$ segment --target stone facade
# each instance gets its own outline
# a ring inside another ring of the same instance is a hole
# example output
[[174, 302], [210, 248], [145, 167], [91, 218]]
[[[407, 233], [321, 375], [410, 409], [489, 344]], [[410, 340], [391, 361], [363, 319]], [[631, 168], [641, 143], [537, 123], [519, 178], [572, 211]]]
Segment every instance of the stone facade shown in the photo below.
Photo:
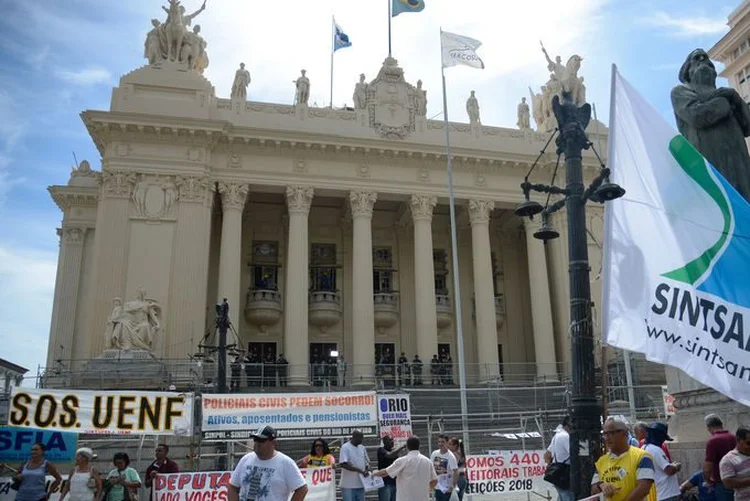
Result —
[[[130, 299], [141, 289], [161, 306], [162, 334], [153, 344], [153, 355], [161, 359], [183, 359], [194, 353], [214, 322], [214, 304], [226, 297], [231, 304], [230, 317], [242, 347], [273, 348], [289, 360], [291, 382], [304, 383], [311, 352], [335, 347], [349, 361], [354, 381], [371, 381], [375, 349], [380, 346], [412, 358], [417, 352], [426, 364], [440, 346], [456, 357], [456, 323], [462, 321], [470, 376], [481, 380], [528, 375], [555, 379], [570, 358], [568, 338], [567, 234], [564, 217], [554, 219], [563, 237], [547, 246], [530, 236], [539, 222], [521, 221], [512, 210], [523, 199], [519, 185], [547, 139], [546, 133], [450, 122], [458, 216], [459, 262], [463, 319], [455, 319], [443, 122], [428, 120], [416, 113], [415, 91], [394, 59], [388, 58], [368, 89], [365, 109], [345, 110], [217, 98], [212, 84], [198, 72], [151, 65], [126, 74], [113, 91], [110, 111], [85, 111], [81, 116], [101, 155], [102, 172], [75, 173], [68, 185], [49, 188], [63, 215], [48, 365], [59, 358], [82, 360], [99, 357], [105, 349], [105, 331], [114, 298]], [[591, 264], [596, 270], [601, 259], [601, 207], [591, 207]], [[552, 149], [542, 157], [533, 177], [548, 182], [556, 161]], [[588, 151], [584, 159], [586, 177], [593, 178], [600, 166]], [[593, 143], [606, 149], [606, 129], [599, 124], [600, 136], [589, 130]], [[601, 287], [595, 282], [592, 293], [598, 299]]]

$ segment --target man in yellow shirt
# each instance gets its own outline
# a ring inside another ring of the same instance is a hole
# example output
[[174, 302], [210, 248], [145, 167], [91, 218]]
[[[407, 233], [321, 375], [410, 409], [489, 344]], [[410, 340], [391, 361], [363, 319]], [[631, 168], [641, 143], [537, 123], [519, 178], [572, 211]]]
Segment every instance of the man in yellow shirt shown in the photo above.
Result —
[[654, 484], [655, 473], [653, 459], [646, 451], [630, 446], [628, 442], [628, 427], [626, 422], [619, 418], [610, 417], [605, 422], [603, 436], [609, 452], [598, 459], [596, 463], [596, 470], [591, 482], [592, 487], [591, 494], [601, 493], [610, 501], [656, 501], [656, 492]]

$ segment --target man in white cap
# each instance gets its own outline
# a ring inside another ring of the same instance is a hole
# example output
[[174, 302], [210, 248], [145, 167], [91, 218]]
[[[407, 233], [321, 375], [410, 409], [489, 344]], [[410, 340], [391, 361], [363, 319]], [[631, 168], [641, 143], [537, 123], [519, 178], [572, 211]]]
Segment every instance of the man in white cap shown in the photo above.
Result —
[[237, 465], [230, 478], [228, 489], [228, 501], [287, 501], [291, 495], [291, 501], [303, 501], [308, 491], [307, 484], [296, 464], [291, 458], [276, 450], [276, 430], [270, 426], [261, 426], [252, 436], [254, 443], [254, 451], [242, 457]]

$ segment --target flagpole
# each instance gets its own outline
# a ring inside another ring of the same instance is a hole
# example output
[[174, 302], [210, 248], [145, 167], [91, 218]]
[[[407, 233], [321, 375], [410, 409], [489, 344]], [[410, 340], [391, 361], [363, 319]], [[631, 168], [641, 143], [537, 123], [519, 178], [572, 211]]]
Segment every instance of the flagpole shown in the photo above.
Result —
[[452, 258], [454, 281], [455, 321], [456, 322], [459, 376], [461, 411], [464, 448], [469, 449], [468, 413], [466, 389], [466, 374], [462, 320], [458, 258], [455, 206], [452, 162], [451, 153], [447, 104], [446, 83], [442, 61], [442, 28], [441, 31], [441, 66], [443, 101], [443, 112], [446, 141], [447, 170], [448, 178]]
[[331, 51], [330, 74], [330, 92], [329, 107], [332, 108], [333, 84], [334, 59], [335, 47], [335, 19], [332, 14], [332, 20], [331, 43]]
[[390, 58], [392, 54], [391, 45], [391, 15], [392, 17], [391, 8], [391, 4], [392, 0], [386, 0], [387, 1], [388, 21], [388, 57]]

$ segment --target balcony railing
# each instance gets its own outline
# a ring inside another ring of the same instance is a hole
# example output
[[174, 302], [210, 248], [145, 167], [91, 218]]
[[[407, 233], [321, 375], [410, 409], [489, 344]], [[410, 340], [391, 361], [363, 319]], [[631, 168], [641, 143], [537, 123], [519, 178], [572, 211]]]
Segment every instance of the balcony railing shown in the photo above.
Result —
[[451, 325], [452, 317], [452, 308], [451, 299], [448, 294], [444, 294], [436, 293], [435, 298], [437, 321], [437, 327], [440, 329], [444, 329]]
[[398, 322], [399, 316], [399, 295], [395, 292], [382, 292], [373, 294], [374, 310], [374, 322], [375, 326], [381, 333], [393, 326]]
[[324, 332], [329, 328], [337, 324], [341, 321], [342, 312], [341, 303], [341, 295], [336, 291], [311, 291], [309, 294], [309, 322]]
[[252, 289], [248, 291], [246, 298], [245, 315], [248, 322], [259, 327], [261, 332], [265, 332], [266, 328], [277, 323], [281, 318], [283, 306], [282, 296], [277, 290]]

